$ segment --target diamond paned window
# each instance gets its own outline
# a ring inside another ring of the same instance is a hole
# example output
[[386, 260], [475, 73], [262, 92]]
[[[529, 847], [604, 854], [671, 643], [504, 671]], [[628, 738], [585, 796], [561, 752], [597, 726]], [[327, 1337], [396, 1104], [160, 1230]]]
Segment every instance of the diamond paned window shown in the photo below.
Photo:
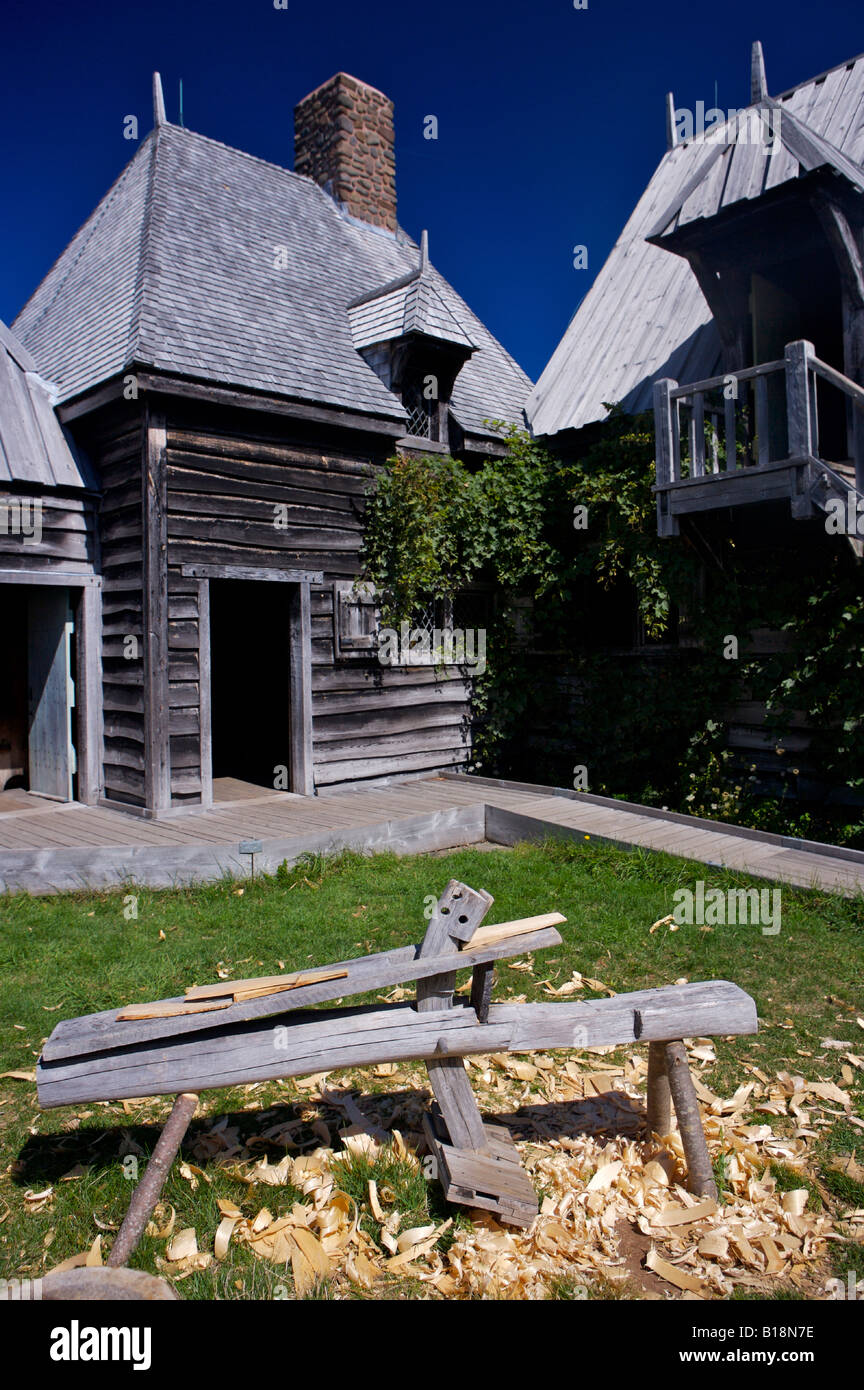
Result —
[[408, 414], [407, 433], [412, 436], [431, 439], [435, 438], [435, 415], [434, 408], [437, 404], [436, 400], [426, 399], [421, 382], [411, 382], [405, 385], [402, 398], [404, 406]]

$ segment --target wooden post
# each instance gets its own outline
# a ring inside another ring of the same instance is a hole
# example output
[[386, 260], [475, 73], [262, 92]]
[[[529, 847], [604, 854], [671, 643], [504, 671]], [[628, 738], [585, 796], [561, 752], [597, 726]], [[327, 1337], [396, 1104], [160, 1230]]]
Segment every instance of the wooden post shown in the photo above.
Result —
[[707, 1145], [699, 1111], [698, 1102], [689, 1069], [685, 1048], [681, 1040], [665, 1044], [665, 1068], [669, 1087], [677, 1118], [687, 1166], [690, 1190], [699, 1196], [717, 1198], [717, 1189], [714, 1180]]
[[702, 477], [705, 473], [705, 428], [704, 393], [700, 391], [694, 394], [692, 401], [691, 432], [691, 477]]
[[210, 620], [210, 580], [200, 579], [197, 586], [198, 627], [199, 695], [199, 749], [201, 788], [201, 808], [213, 808], [212, 744], [212, 674]]
[[813, 424], [811, 412], [811, 399], [808, 377], [809, 358], [814, 354], [813, 344], [806, 340], [799, 340], [785, 345], [787, 414], [788, 426], [788, 448], [790, 457], [808, 458], [813, 455]]
[[470, 1002], [476, 1013], [480, 1023], [487, 1023], [493, 983], [495, 964], [493, 960], [473, 967]]
[[144, 711], [145, 805], [154, 816], [169, 809], [171, 804], [169, 715], [166, 460], [167, 434], [164, 416], [153, 413], [148, 407], [145, 417], [144, 440], [143, 523]]
[[[458, 957], [458, 942], [469, 938], [481, 923], [493, 900], [489, 894], [473, 890], [453, 879], [448, 885], [437, 904], [419, 952], [420, 957], [453, 952], [454, 971], [417, 981], [417, 1013], [448, 1010], [452, 1007]], [[427, 1070], [446, 1125], [451, 1144], [459, 1149], [482, 1150], [487, 1146], [482, 1120], [460, 1055], [427, 1061]]]
[[[674, 379], [664, 378], [654, 383], [655, 446], [656, 480], [658, 487], [680, 479], [680, 463], [677, 422], [677, 402], [673, 401], [671, 394], [678, 384]], [[671, 499], [669, 492], [661, 490], [656, 493], [657, 529], [659, 536], [677, 535], [679, 530], [678, 520], [670, 513]]]
[[169, 1171], [198, 1105], [198, 1095], [194, 1093], [181, 1093], [177, 1098], [148, 1163], [143, 1177], [133, 1192], [127, 1212], [106, 1262], [109, 1267], [124, 1266], [136, 1247], [162, 1191]]
[[98, 805], [103, 789], [102, 600], [101, 587], [97, 582], [82, 587], [76, 610], [77, 654], [76, 702], [78, 715], [78, 800], [88, 805]]
[[673, 442], [673, 414], [674, 406], [671, 393], [679, 384], [674, 379], [664, 378], [654, 384], [655, 443], [656, 447], [656, 482], [662, 484], [680, 480], [680, 461], [677, 457]]
[[666, 1067], [665, 1044], [656, 1042], [649, 1043], [647, 1090], [646, 1125], [648, 1132], [663, 1136], [671, 1131], [671, 1095]]
[[302, 795], [314, 795], [314, 788], [311, 682], [311, 632], [310, 587], [308, 582], [300, 582], [293, 587], [291, 593], [289, 622], [290, 642], [290, 779], [291, 791]]

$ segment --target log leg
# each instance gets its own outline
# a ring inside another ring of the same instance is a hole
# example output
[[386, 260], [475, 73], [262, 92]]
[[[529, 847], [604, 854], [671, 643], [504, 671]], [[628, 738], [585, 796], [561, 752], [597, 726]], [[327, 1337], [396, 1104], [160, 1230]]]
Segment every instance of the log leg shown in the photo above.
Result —
[[123, 1266], [136, 1248], [164, 1186], [166, 1179], [198, 1104], [198, 1095], [194, 1093], [181, 1093], [177, 1098], [148, 1163], [143, 1177], [133, 1192], [128, 1209], [107, 1260], [107, 1265], [111, 1267]]
[[686, 1056], [686, 1051], [682, 1042], [675, 1041], [665, 1044], [666, 1071], [680, 1131], [688, 1172], [690, 1190], [699, 1196], [717, 1198], [717, 1188], [713, 1177], [709, 1154], [699, 1112], [698, 1103]]
[[671, 1128], [671, 1097], [666, 1066], [665, 1044], [652, 1041], [649, 1045], [648, 1063], [646, 1121], [647, 1131], [662, 1136], [668, 1134]]

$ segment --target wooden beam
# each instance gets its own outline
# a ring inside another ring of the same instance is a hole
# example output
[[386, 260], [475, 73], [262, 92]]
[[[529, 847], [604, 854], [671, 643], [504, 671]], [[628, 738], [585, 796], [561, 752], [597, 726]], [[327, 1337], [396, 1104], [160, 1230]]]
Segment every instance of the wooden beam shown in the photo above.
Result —
[[[420, 958], [453, 954], [454, 971], [420, 980], [417, 987], [417, 1016], [441, 1011], [452, 1012], [459, 944], [474, 935], [493, 902], [490, 894], [472, 889], [453, 879], [439, 899], [419, 952]], [[458, 1149], [479, 1150], [485, 1147], [484, 1127], [460, 1056], [427, 1061], [427, 1069], [452, 1145]]]
[[215, 564], [194, 563], [181, 565], [181, 573], [183, 577], [200, 579], [227, 579], [260, 582], [279, 582], [297, 584], [319, 584], [323, 582], [323, 571], [303, 571], [277, 568]]
[[78, 599], [76, 615], [77, 655], [76, 699], [78, 731], [78, 800], [88, 805], [97, 805], [103, 793], [102, 617], [102, 592], [99, 586], [89, 585], [83, 587]]
[[666, 96], [666, 131], [667, 149], [675, 148], [678, 142], [675, 118], [675, 109], [674, 94], [670, 91]]
[[314, 422], [330, 424], [361, 433], [368, 432], [390, 437], [403, 436], [405, 425], [404, 413], [400, 419], [361, 414], [320, 405], [303, 403], [283, 397], [261, 394], [159, 374], [147, 369], [129, 368], [137, 378], [139, 390], [204, 401], [236, 408], [256, 410]]
[[[264, 997], [233, 1006], [221, 1024], [232, 1027], [284, 1012], [289, 1007], [296, 1012], [312, 1005], [441, 974], [452, 966], [451, 953], [419, 957], [419, 945], [410, 946], [333, 964], [329, 969], [340, 971], [339, 983], [325, 981], [298, 988], [288, 1002], [280, 998]], [[168, 1024], [153, 1020], [133, 1026], [117, 1022], [117, 1007], [99, 1013], [61, 1022], [44, 1045], [42, 1054], [45, 1061], [153, 1043], [160, 1039], [208, 1028], [210, 1022], [178, 1017]], [[544, 932], [516, 938], [477, 950], [466, 948], [457, 957], [458, 967], [466, 969], [519, 955], [526, 949], [539, 949], [561, 945], [561, 936], [550, 928]], [[231, 981], [225, 981], [226, 995], [232, 989]], [[179, 997], [165, 1003], [182, 1004], [183, 999]]]
[[751, 105], [766, 100], [768, 94], [764, 57], [761, 42], [757, 40], [752, 44], [751, 55], [751, 68], [750, 99]]
[[210, 620], [210, 588], [208, 579], [201, 579], [198, 585], [197, 601], [198, 611], [199, 725], [199, 746], [201, 786], [201, 806], [209, 809], [213, 804], [212, 751], [212, 682]]
[[[42, 1107], [216, 1088], [399, 1059], [438, 1060], [502, 1050], [521, 1051], [645, 1043], [683, 1037], [755, 1033], [758, 1027], [753, 999], [729, 982], [715, 980], [643, 991], [582, 1003], [491, 1004], [488, 1024], [480, 1024], [473, 1009], [466, 1005], [420, 1012], [409, 1004], [284, 1013], [239, 1028], [216, 1025], [228, 1012], [212, 1014], [210, 1026], [197, 1032], [166, 1037], [158, 1046], [146, 1042], [112, 1052], [46, 1061], [44, 1052], [37, 1065], [38, 1096]], [[167, 1022], [201, 1022], [206, 1014]], [[123, 1026], [136, 1030], [147, 1025], [132, 1023]]]
[[292, 792], [310, 796], [314, 794], [313, 734], [312, 709], [312, 662], [310, 596], [309, 583], [301, 582], [291, 590], [289, 607], [290, 763], [290, 784]]

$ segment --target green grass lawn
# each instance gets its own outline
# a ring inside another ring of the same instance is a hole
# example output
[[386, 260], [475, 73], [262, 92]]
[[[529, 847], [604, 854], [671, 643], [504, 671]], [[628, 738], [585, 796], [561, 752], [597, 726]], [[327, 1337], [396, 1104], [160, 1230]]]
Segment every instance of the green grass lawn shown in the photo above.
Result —
[[[564, 983], [575, 969], [622, 992], [670, 983], [678, 979], [730, 978], [755, 997], [760, 1021], [759, 1036], [716, 1042], [717, 1062], [702, 1077], [711, 1089], [723, 1095], [748, 1078], [743, 1063], [772, 1074], [784, 1068], [841, 1084], [841, 1053], [820, 1047], [823, 1038], [848, 1039], [853, 1051], [864, 1052], [864, 1034], [855, 1019], [864, 1014], [864, 903], [826, 893], [782, 887], [782, 931], [773, 937], [747, 925], [648, 930], [672, 909], [672, 892], [701, 878], [709, 887], [752, 886], [743, 876], [662, 855], [564, 841], [506, 851], [463, 850], [442, 855], [317, 858], [270, 878], [168, 891], [139, 889], [35, 898], [23, 895], [0, 899], [0, 1071], [32, 1070], [45, 1037], [59, 1020], [129, 1002], [166, 997], [217, 978], [220, 969], [238, 976], [267, 974], [379, 951], [422, 938], [424, 899], [437, 897], [453, 876], [495, 895], [489, 922], [556, 910], [567, 916], [562, 946], [536, 954], [533, 976], [499, 964], [495, 998], [549, 999], [540, 982]], [[0, 1078], [0, 1133], [3, 1159], [0, 1195], [0, 1275], [38, 1273], [90, 1245], [102, 1222], [109, 1226], [121, 1219], [130, 1194], [117, 1145], [149, 1150], [167, 1108], [163, 1101], [125, 1111], [120, 1104], [40, 1112], [33, 1085]], [[182, 1297], [271, 1297], [280, 1276], [249, 1253], [232, 1249], [232, 1259], [183, 1281]], [[864, 1206], [864, 1187], [829, 1166], [838, 1153], [864, 1160], [864, 1131], [840, 1118], [819, 1142], [815, 1183], [822, 1198], [843, 1208]], [[194, 1192], [174, 1169], [164, 1196], [178, 1211], [178, 1223], [212, 1231], [218, 1223], [217, 1198], [246, 1201], [249, 1188], [216, 1167]], [[248, 1091], [206, 1092], [201, 1101], [211, 1116], [230, 1112], [239, 1125], [261, 1126], [262, 1112], [303, 1101], [294, 1083], [273, 1083]], [[408, 1195], [415, 1223], [457, 1213], [429, 1183]], [[23, 1194], [54, 1184], [56, 1196], [43, 1211], [29, 1211]], [[132, 1263], [151, 1270], [159, 1242], [146, 1237]], [[837, 1257], [864, 1273], [860, 1246]], [[864, 1118], [860, 1072], [855, 1074], [855, 1114]], [[280, 1211], [298, 1196], [284, 1187], [277, 1192]], [[74, 1181], [57, 1181], [80, 1162], [84, 1172]], [[368, 1090], [386, 1091], [386, 1082], [369, 1075]]]

